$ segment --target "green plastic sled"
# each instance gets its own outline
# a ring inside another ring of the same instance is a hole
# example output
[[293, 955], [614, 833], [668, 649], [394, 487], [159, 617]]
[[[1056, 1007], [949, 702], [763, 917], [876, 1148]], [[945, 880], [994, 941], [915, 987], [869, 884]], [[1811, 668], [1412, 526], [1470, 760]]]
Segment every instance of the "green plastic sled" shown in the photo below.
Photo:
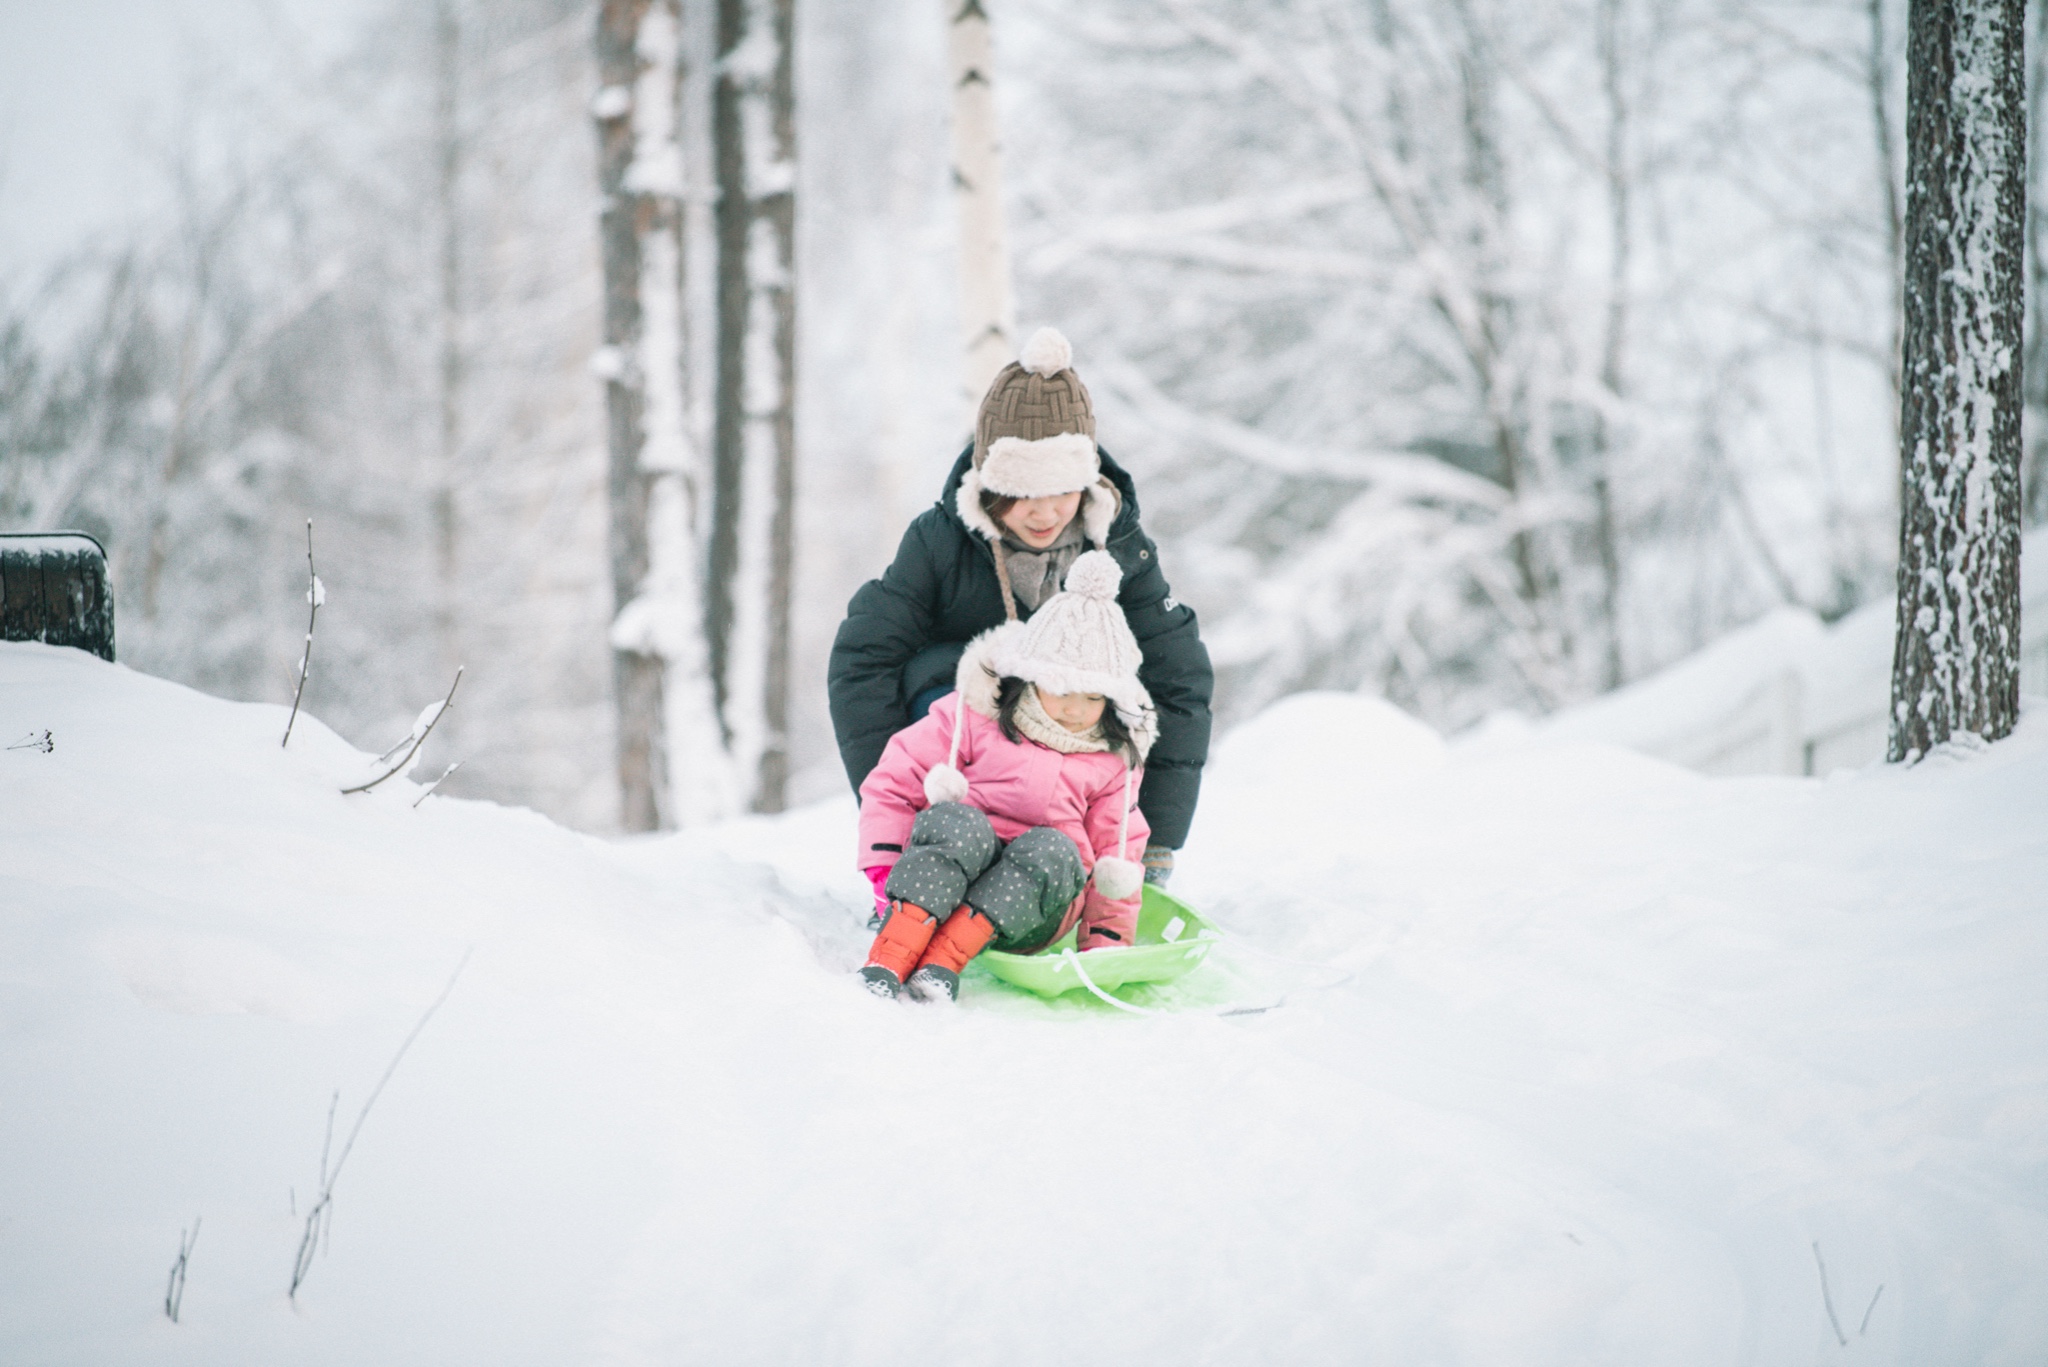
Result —
[[[1131, 984], [1168, 982], [1181, 977], [1201, 963], [1221, 935], [1217, 928], [1186, 904], [1151, 883], [1143, 889], [1136, 944], [1102, 949], [1075, 956], [1097, 987], [1107, 991]], [[1043, 997], [1054, 998], [1073, 991], [1086, 992], [1086, 986], [1062, 952], [1076, 944], [1078, 927], [1038, 953], [1027, 955], [988, 950], [977, 958], [995, 978]]]

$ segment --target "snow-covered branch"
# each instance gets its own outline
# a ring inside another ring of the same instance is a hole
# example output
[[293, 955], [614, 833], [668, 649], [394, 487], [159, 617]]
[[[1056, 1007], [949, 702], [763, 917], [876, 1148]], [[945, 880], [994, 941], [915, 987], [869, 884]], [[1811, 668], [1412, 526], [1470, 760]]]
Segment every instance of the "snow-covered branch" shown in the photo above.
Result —
[[1279, 474], [1367, 483], [1389, 492], [1488, 509], [1503, 509], [1511, 499], [1500, 485], [1468, 474], [1438, 460], [1402, 452], [1318, 450], [1270, 437], [1251, 427], [1214, 414], [1200, 413], [1171, 399], [1122, 356], [1113, 353], [1091, 358], [1091, 369], [1147, 424], [1182, 441], [1204, 444]]
[[381, 759], [386, 759], [403, 746], [405, 751], [386, 771], [362, 784], [343, 789], [343, 796], [370, 791], [396, 775], [407, 771], [437, 724], [452, 708], [453, 697], [464, 673], [464, 668], [459, 666], [445, 698], [425, 707], [415, 721], [407, 737], [387, 751]]
[[308, 517], [306, 524], [308, 575], [308, 584], [306, 595], [309, 611], [301, 658], [296, 673], [296, 682], [290, 713], [280, 747], [287, 746], [300, 705], [309, 670], [311, 652], [318, 610], [324, 603], [324, 587], [317, 574], [313, 556], [312, 537], [313, 521]]

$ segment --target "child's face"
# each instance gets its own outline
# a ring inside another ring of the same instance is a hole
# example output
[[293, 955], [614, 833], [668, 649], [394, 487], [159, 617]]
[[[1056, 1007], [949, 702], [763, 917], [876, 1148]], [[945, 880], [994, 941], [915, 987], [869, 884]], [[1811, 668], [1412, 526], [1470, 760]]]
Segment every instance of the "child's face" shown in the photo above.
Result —
[[1006, 529], [1033, 548], [1043, 548], [1052, 544], [1077, 513], [1083, 495], [1079, 491], [1044, 497], [1018, 500], [1003, 514], [1001, 520]]
[[1076, 734], [1085, 733], [1099, 723], [1105, 708], [1104, 695], [1085, 693], [1055, 694], [1034, 685], [1040, 706], [1062, 728]]

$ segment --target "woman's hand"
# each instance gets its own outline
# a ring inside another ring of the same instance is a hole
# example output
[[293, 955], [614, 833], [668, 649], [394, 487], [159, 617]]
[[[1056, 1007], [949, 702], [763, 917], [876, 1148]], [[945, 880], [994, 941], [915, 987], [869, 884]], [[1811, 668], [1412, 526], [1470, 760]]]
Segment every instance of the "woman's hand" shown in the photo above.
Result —
[[1163, 845], [1147, 844], [1143, 856], [1144, 882], [1164, 888], [1167, 884], [1174, 868], [1174, 850]]

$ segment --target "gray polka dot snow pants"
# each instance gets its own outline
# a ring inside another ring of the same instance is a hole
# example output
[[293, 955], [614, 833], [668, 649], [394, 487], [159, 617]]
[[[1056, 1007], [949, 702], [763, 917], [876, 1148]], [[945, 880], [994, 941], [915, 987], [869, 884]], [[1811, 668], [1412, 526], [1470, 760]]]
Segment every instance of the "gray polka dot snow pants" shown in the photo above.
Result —
[[1036, 950], [1052, 939], [1066, 911], [1085, 886], [1086, 873], [1074, 841], [1053, 827], [1036, 827], [1003, 844], [981, 811], [957, 802], [936, 805], [916, 816], [909, 848], [892, 869], [885, 888], [889, 898], [912, 902], [943, 919], [962, 902], [987, 916], [997, 931], [991, 947], [1014, 952]]

